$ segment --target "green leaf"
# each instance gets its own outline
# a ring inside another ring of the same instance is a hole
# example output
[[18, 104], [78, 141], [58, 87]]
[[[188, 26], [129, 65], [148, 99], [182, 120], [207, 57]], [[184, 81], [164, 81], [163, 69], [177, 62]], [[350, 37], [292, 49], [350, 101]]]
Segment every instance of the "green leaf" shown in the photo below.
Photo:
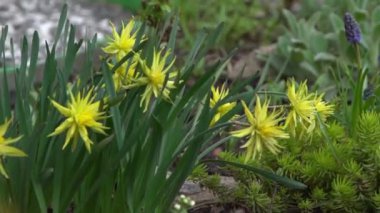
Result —
[[376, 25], [379, 24], [380, 24], [380, 6], [377, 6], [371, 13], [372, 17], [371, 18], [372, 23]]
[[368, 13], [367, 10], [363, 9], [356, 9], [358, 10], [354, 11], [354, 15], [355, 19], [359, 22], [361, 21], [365, 21], [367, 18]]
[[333, 55], [327, 52], [321, 52], [317, 53], [314, 57], [314, 61], [317, 62], [336, 62], [336, 57]]
[[35, 31], [33, 34], [32, 44], [31, 47], [31, 56], [30, 61], [28, 74], [28, 78], [27, 80], [30, 84], [30, 88], [33, 87], [36, 70], [38, 60], [39, 50], [39, 45], [40, 45], [38, 33]]
[[307, 188], [308, 187], [304, 184], [300, 182], [292, 180], [286, 177], [280, 176], [272, 172], [262, 169], [247, 165], [234, 162], [230, 162], [221, 160], [206, 160], [201, 162], [202, 163], [212, 162], [217, 163], [229, 165], [239, 168], [245, 169], [246, 170], [251, 171], [268, 179], [274, 181], [292, 189], [300, 189], [302, 190]]
[[54, 46], [56, 46], [61, 35], [62, 31], [63, 28], [67, 18], [67, 4], [64, 4], [64, 6], [62, 8], [59, 21], [58, 24], [58, 25], [55, 36], [54, 42]]
[[[123, 131], [123, 126], [121, 120], [121, 115], [117, 105], [110, 107], [110, 108], [114, 131], [116, 135], [116, 139], [117, 143], [119, 149], [121, 149], [124, 139], [125, 135], [125, 131]], [[116, 97], [115, 89], [114, 86], [111, 73], [113, 73], [109, 69], [106, 62], [102, 61], [102, 70], [105, 82], [107, 92], [110, 98], [113, 99]], [[116, 68], [115, 68], [118, 64], [112, 69], [118, 69]]]
[[289, 25], [291, 33], [292, 32], [296, 32], [298, 31], [297, 26], [297, 21], [295, 17], [291, 12], [287, 10], [283, 10], [283, 14], [285, 17], [288, 25]]
[[335, 31], [336, 32], [340, 32], [338, 31], [344, 30], [344, 24], [341, 17], [340, 17], [334, 13], [331, 13], [329, 16], [330, 22], [332, 25]]
[[375, 40], [373, 41], [379, 41], [380, 39], [380, 23], [379, 23], [375, 25], [372, 30], [373, 31], [371, 36], [373, 36], [371, 37]]

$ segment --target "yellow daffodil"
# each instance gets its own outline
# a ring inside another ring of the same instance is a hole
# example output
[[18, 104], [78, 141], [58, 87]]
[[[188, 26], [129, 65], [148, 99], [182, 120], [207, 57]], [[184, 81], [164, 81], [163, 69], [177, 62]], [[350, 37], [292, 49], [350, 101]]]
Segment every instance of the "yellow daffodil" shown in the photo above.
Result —
[[248, 141], [241, 148], [247, 148], [247, 151], [245, 160], [246, 162], [251, 159], [255, 159], [255, 158], [262, 153], [264, 147], [274, 154], [278, 153], [281, 147], [278, 143], [277, 139], [289, 138], [289, 135], [277, 124], [282, 120], [281, 115], [280, 117], [281, 112], [268, 112], [269, 103], [266, 101], [261, 105], [259, 97], [256, 97], [256, 105], [253, 114], [249, 109], [244, 101], [242, 102], [244, 109], [245, 114], [249, 123], [247, 125], [248, 127], [238, 130], [231, 132], [232, 136], [240, 138], [248, 137]]
[[70, 90], [70, 100], [66, 107], [63, 106], [51, 99], [53, 105], [60, 113], [66, 117], [66, 120], [59, 125], [49, 136], [54, 136], [60, 134], [66, 130], [67, 130], [65, 141], [62, 150], [68, 145], [72, 138], [74, 138], [73, 149], [75, 149], [79, 137], [81, 137], [83, 141], [88, 152], [91, 153], [91, 146], [93, 143], [88, 136], [88, 132], [87, 127], [98, 133], [105, 134], [104, 130], [108, 128], [103, 125], [103, 124], [97, 121], [105, 118], [104, 113], [99, 111], [100, 101], [94, 101], [94, 97], [89, 97], [93, 94], [91, 89], [85, 97], [78, 93], [75, 98]]
[[[144, 113], [147, 109], [152, 96], [157, 97], [162, 94], [163, 98], [170, 99], [169, 94], [170, 96], [170, 89], [175, 88], [175, 83], [174, 79], [177, 75], [177, 72], [168, 73], [174, 63], [174, 59], [166, 66], [166, 62], [169, 55], [169, 51], [162, 57], [162, 51], [158, 51], [154, 50], [153, 55], [153, 60], [151, 66], [148, 66], [146, 62], [140, 59], [139, 61], [141, 65], [142, 69], [143, 75], [136, 80], [134, 84], [133, 84], [128, 87], [141, 86], [145, 86], [145, 90], [141, 97], [140, 106], [144, 106]], [[165, 81], [167, 75], [167, 81]]]
[[[314, 101], [315, 113], [318, 113], [318, 115], [320, 118], [321, 122], [325, 122], [329, 116], [333, 114], [334, 112], [334, 106], [333, 104], [329, 104], [324, 101], [323, 100], [323, 94], [319, 95], [315, 94]], [[312, 117], [312, 121], [308, 129], [309, 132], [313, 130], [316, 126], [316, 122], [317, 120], [316, 115]]]
[[[224, 83], [221, 88], [215, 88], [213, 85], [211, 89], [212, 95], [210, 102], [210, 107], [212, 108], [220, 101], [227, 97], [229, 90], [225, 88], [225, 87]], [[230, 111], [236, 106], [236, 102], [229, 102], [231, 103], [226, 103], [219, 106], [210, 124], [210, 126], [212, 126], [222, 117]]]
[[[16, 142], [22, 138], [22, 136], [21, 136], [14, 138], [5, 138], [4, 136], [11, 122], [11, 120], [7, 120], [4, 124], [0, 125], [0, 153], [1, 157], [9, 156], [14, 157], [23, 157], [27, 156], [24, 152], [14, 147], [10, 146], [10, 144], [12, 144]], [[0, 171], [3, 176], [7, 178], [9, 178], [7, 174], [3, 164], [3, 160], [1, 158], [0, 165]]]
[[113, 38], [109, 38], [109, 40], [106, 47], [102, 48], [105, 53], [111, 54], [115, 54], [120, 58], [131, 52], [135, 44], [136, 40], [136, 32], [133, 33], [132, 31], [135, 24], [134, 20], [132, 19], [125, 27], [123, 22], [122, 25], [122, 29], [120, 35], [118, 33], [113, 23], [110, 23], [112, 28], [112, 34]]
[[285, 122], [285, 126], [292, 130], [293, 135], [295, 134], [295, 130], [299, 124], [300, 126], [305, 129], [311, 124], [314, 115], [315, 109], [314, 102], [312, 94], [308, 94], [308, 89], [305, 81], [300, 84], [296, 92], [296, 87], [294, 79], [293, 79], [288, 82], [287, 91], [287, 96], [290, 102], [290, 110], [287, 117]]
[[314, 103], [316, 110], [316, 112], [320, 115], [321, 119], [323, 122], [326, 121], [327, 117], [328, 117], [334, 113], [334, 106], [333, 104], [329, 104], [324, 101], [323, 102], [323, 98], [324, 94], [320, 94], [322, 95], [316, 95], [316, 98], [314, 99]]
[[[130, 60], [132, 61], [127, 61], [125, 62], [115, 70], [115, 72], [112, 77], [113, 79], [115, 89], [118, 93], [123, 87], [126, 87], [134, 82], [134, 79], [138, 78], [137, 74], [136, 76], [136, 68], [138, 61], [138, 57], [137, 55]], [[108, 66], [112, 69], [114, 65], [109, 63], [108, 62]]]

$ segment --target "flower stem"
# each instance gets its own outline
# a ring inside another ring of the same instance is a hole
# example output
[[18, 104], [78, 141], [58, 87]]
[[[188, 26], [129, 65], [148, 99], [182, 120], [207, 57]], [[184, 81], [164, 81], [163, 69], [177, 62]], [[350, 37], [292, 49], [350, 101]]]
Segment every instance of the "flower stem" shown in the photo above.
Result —
[[362, 67], [360, 51], [360, 47], [358, 43], [356, 43], [355, 46], [356, 58], [358, 73], [358, 82], [355, 86], [355, 94], [353, 106], [352, 111], [351, 127], [353, 135], [355, 136], [356, 132], [355, 130], [357, 121], [359, 116], [360, 116], [362, 107], [362, 94], [364, 85], [365, 73], [365, 72]]
[[355, 44], [356, 57], [358, 69], [361, 74], [361, 72], [362, 68], [360, 51], [360, 47], [358, 43]]

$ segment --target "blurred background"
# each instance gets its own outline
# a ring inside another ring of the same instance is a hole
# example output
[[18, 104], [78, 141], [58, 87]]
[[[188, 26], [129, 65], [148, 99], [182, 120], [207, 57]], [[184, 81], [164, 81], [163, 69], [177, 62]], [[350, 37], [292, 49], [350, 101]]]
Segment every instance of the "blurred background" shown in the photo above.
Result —
[[[289, 76], [293, 76], [299, 80], [307, 78], [309, 83], [333, 96], [335, 89], [331, 87], [334, 78], [332, 70], [336, 70], [341, 58], [354, 60], [350, 48], [345, 39], [342, 17], [345, 12], [351, 12], [359, 23], [363, 34], [362, 46], [366, 50], [368, 55], [366, 63], [371, 70], [378, 70], [380, 35], [380, 7], [375, 1], [363, 0], [348, 0], [344, 1], [324, 0], [189, 0], [12, 0], [0, 0], [0, 22], [1, 26], [8, 25], [8, 35], [13, 38], [13, 54], [10, 41], [8, 47], [7, 58], [14, 58], [17, 64], [20, 56], [20, 41], [25, 33], [29, 41], [35, 30], [39, 32], [41, 41], [52, 42], [63, 3], [68, 3], [68, 16], [70, 23], [76, 26], [77, 38], [90, 38], [97, 32], [98, 41], [103, 42], [106, 34], [110, 32], [109, 20], [120, 26], [121, 21], [127, 22], [129, 18], [133, 16], [151, 26], [163, 29], [165, 23], [177, 16], [179, 20], [180, 27], [175, 51], [178, 56], [178, 63], [195, 43], [198, 31], [212, 32], [218, 24], [223, 23], [223, 29], [220, 33], [218, 43], [196, 69], [194, 76], [201, 75], [207, 63], [227, 54], [234, 48], [239, 49], [226, 67], [225, 79], [235, 79], [242, 73], [243, 77], [254, 74], [259, 71], [270, 77], [266, 84], [271, 90], [280, 91], [284, 88], [284, 80]], [[41, 42], [42, 48], [45, 42]], [[41, 58], [45, 57], [42, 52]]]

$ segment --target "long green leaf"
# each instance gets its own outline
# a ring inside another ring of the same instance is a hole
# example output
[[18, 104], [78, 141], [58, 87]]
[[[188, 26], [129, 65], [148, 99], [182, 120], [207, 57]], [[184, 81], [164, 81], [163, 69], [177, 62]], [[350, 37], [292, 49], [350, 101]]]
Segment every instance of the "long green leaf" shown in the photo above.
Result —
[[290, 178], [280, 176], [272, 172], [262, 169], [247, 165], [234, 162], [225, 161], [221, 160], [205, 160], [200, 163], [205, 163], [209, 162], [218, 163], [226, 165], [230, 165], [235, 167], [244, 169], [250, 171], [251, 171], [268, 179], [279, 183], [289, 188], [296, 189], [306, 189], [307, 187], [306, 185], [300, 182], [289, 179]]

